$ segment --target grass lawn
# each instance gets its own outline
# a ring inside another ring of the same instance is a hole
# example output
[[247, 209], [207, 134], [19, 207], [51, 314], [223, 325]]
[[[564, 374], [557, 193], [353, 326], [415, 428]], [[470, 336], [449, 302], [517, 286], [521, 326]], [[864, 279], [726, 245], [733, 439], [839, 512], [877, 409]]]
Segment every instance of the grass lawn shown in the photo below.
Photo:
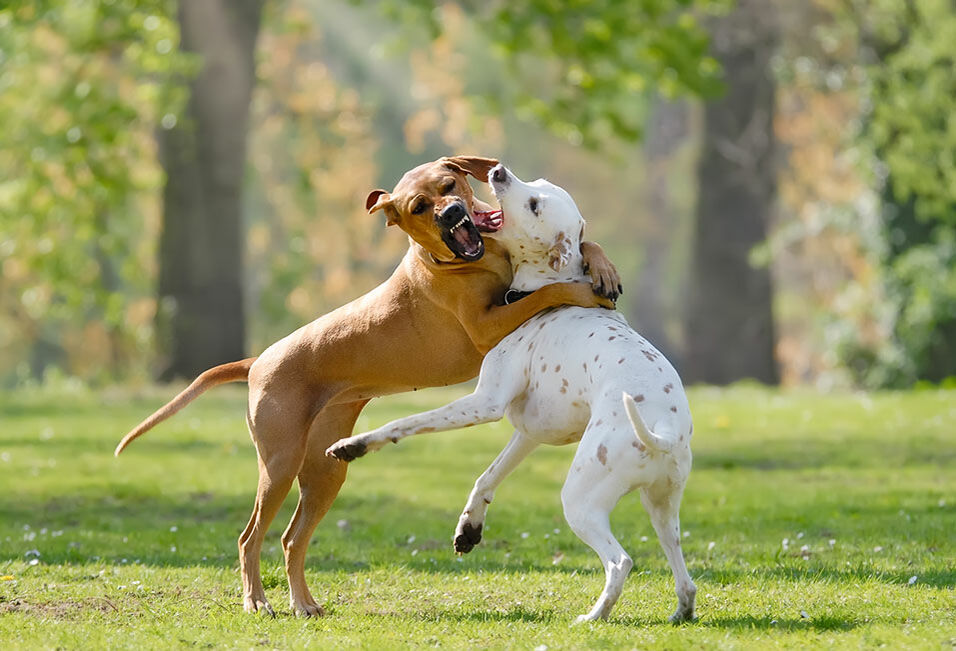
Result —
[[[0, 395], [0, 645], [4, 648], [100, 648], [239, 647], [395, 648], [409, 646], [543, 648], [951, 648], [956, 642], [956, 391], [824, 396], [806, 392], [779, 392], [743, 386], [725, 390], [701, 388], [689, 392], [695, 417], [694, 466], [682, 506], [685, 556], [698, 588], [698, 623], [676, 626], [666, 623], [676, 601], [668, 567], [636, 493], [624, 498], [613, 515], [613, 527], [636, 564], [609, 622], [572, 626], [571, 621], [590, 607], [604, 584], [597, 557], [566, 528], [558, 495], [575, 446], [539, 449], [502, 485], [490, 510], [482, 544], [467, 556], [456, 558], [449, 542], [470, 485], [511, 436], [507, 423], [412, 439], [353, 463], [346, 487], [313, 538], [306, 576], [328, 616], [307, 621], [290, 616], [279, 538], [294, 506], [294, 490], [266, 540], [262, 571], [277, 618], [242, 613], [235, 541], [251, 510], [256, 480], [255, 455], [244, 426], [244, 393], [240, 387], [217, 388], [113, 459], [112, 449], [124, 432], [175, 392], [167, 387], [139, 393], [44, 391]], [[454, 388], [397, 396], [371, 404], [358, 424], [362, 430], [448, 400], [463, 391]]]

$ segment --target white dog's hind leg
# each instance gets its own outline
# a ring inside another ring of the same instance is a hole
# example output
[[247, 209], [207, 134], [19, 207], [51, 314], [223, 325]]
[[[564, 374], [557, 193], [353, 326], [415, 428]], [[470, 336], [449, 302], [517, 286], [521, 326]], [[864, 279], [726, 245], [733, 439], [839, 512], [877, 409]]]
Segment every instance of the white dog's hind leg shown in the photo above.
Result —
[[523, 435], [520, 431], [516, 430], [506, 446], [476, 481], [460, 517], [454, 536], [454, 547], [457, 553], [468, 553], [481, 539], [481, 533], [487, 510], [493, 498], [495, 490], [504, 478], [512, 472], [539, 444]]
[[687, 570], [681, 547], [680, 538], [679, 508], [683, 487], [674, 488], [669, 483], [667, 489], [654, 486], [641, 490], [642, 503], [649, 515], [673, 574], [678, 601], [678, 606], [670, 621], [676, 623], [695, 620], [695, 607], [696, 587]]
[[566, 519], [576, 535], [599, 555], [606, 574], [605, 586], [600, 596], [590, 611], [578, 617], [577, 622], [591, 621], [606, 618], [622, 593], [625, 580], [633, 565], [632, 560], [614, 536], [610, 528], [609, 515], [621, 497], [631, 490], [629, 486], [621, 483], [608, 468], [608, 464], [624, 462], [620, 456], [595, 439], [604, 438], [589, 429], [576, 454], [561, 494]]

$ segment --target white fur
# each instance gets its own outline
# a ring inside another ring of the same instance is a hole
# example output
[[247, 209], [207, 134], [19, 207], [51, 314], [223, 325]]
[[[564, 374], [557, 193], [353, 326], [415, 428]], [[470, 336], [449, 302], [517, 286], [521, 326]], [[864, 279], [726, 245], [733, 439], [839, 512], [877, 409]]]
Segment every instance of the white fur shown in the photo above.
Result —
[[[599, 555], [606, 572], [605, 588], [591, 610], [577, 621], [606, 618], [620, 595], [633, 562], [611, 532], [608, 516], [620, 498], [637, 487], [674, 575], [678, 604], [672, 622], [694, 618], [696, 588], [686, 569], [680, 545], [679, 506], [691, 465], [691, 413], [677, 372], [653, 346], [633, 330], [618, 312], [597, 308], [566, 307], [539, 313], [504, 339], [485, 357], [475, 392], [438, 409], [394, 421], [374, 431], [347, 438], [332, 446], [328, 452], [358, 443], [370, 451], [415, 434], [448, 430], [497, 420], [506, 414], [516, 429], [508, 445], [476, 482], [458, 522], [455, 544], [479, 534], [496, 487], [538, 444], [560, 445], [581, 441], [561, 494], [566, 519], [574, 532]], [[525, 184], [505, 169], [504, 181], [494, 182], [494, 169], [488, 177], [504, 212], [504, 226], [494, 237], [508, 248], [514, 268], [514, 289], [532, 290], [552, 281], [585, 280], [579, 249], [584, 221], [569, 194], [544, 180]]]

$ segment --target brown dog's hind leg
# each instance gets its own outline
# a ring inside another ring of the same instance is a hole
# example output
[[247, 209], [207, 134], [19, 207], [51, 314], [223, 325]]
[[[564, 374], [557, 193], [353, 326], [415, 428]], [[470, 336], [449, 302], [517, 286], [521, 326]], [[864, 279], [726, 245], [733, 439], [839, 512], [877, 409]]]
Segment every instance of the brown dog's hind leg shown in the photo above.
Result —
[[294, 613], [301, 616], [316, 616], [325, 614], [322, 607], [316, 603], [306, 583], [304, 571], [306, 554], [314, 529], [330, 508], [346, 477], [347, 464], [325, 457], [325, 449], [338, 439], [350, 435], [359, 414], [368, 400], [348, 404], [328, 406], [315, 418], [309, 430], [309, 439], [303, 463], [298, 475], [300, 493], [297, 508], [282, 538], [282, 542], [290, 590], [290, 604]]
[[278, 402], [259, 404], [251, 397], [256, 394], [250, 390], [250, 415], [247, 419], [251, 436], [256, 446], [258, 456], [259, 478], [256, 498], [250, 520], [238, 540], [240, 567], [243, 586], [243, 605], [246, 612], [265, 611], [271, 615], [275, 614], [265, 595], [260, 573], [260, 554], [265, 534], [287, 495], [302, 465], [307, 443], [308, 413], [304, 408], [295, 409], [291, 407], [307, 404], [301, 395], [296, 400], [288, 399]]

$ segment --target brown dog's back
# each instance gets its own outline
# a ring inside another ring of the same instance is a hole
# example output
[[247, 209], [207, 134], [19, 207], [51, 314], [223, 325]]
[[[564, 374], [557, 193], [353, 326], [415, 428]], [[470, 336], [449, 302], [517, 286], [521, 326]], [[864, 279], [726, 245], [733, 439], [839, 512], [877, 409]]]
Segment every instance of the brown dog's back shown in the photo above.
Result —
[[168, 403], [156, 411], [127, 434], [116, 447], [113, 455], [118, 456], [128, 444], [156, 425], [172, 416], [208, 389], [221, 384], [231, 382], [247, 381], [250, 368], [257, 357], [252, 357], [242, 360], [223, 364], [204, 371], [184, 390]]

